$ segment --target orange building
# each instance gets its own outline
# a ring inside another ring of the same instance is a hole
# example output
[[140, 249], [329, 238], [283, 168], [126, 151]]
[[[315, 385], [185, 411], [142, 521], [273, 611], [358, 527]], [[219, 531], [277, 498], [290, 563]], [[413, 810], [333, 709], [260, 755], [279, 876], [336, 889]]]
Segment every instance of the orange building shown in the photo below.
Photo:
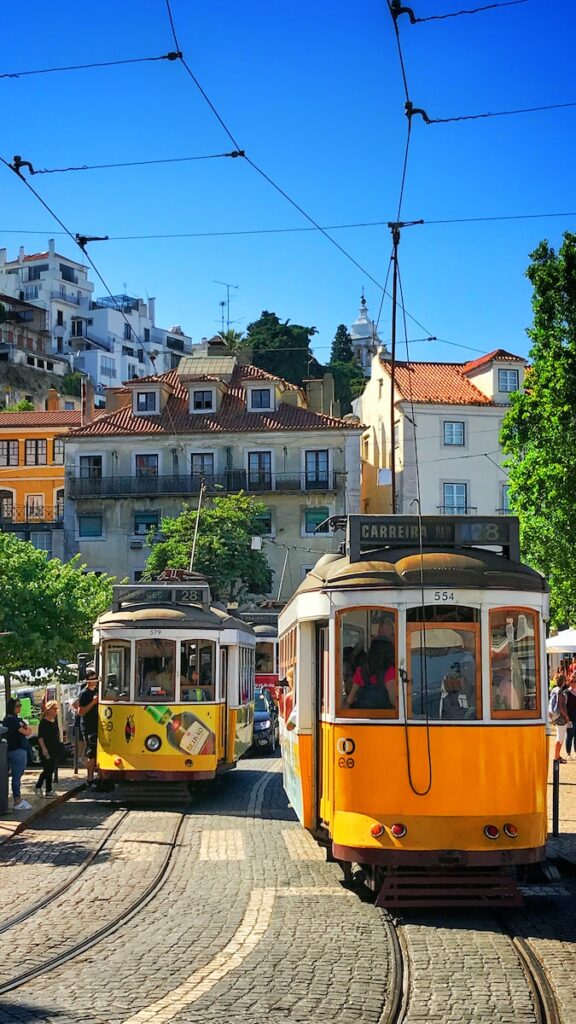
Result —
[[63, 553], [64, 485], [64, 437], [71, 428], [81, 426], [81, 411], [60, 411], [58, 395], [53, 390], [48, 397], [46, 411], [0, 413], [0, 531], [13, 533], [23, 540], [29, 540], [37, 547], [59, 558]]

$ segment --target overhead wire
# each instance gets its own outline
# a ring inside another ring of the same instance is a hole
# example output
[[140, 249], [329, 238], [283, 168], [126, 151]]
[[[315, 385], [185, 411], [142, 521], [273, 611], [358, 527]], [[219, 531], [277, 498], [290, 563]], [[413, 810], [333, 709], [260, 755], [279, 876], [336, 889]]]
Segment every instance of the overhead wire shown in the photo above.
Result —
[[8, 78], [13, 79], [29, 76], [61, 72], [65, 72], [99, 68], [131, 64], [149, 62], [155, 62], [165, 60], [173, 61], [179, 58], [179, 54], [171, 52], [163, 55], [137, 58], [126, 58], [117, 60], [91, 63], [78, 65], [54, 67], [49, 68], [28, 70], [16, 72], [0, 74], [0, 79]]
[[109, 169], [189, 162], [210, 160], [224, 158], [236, 158], [242, 155], [240, 151], [231, 151], [233, 152], [193, 156], [176, 157], [124, 162], [71, 166], [59, 168], [32, 169], [31, 173], [35, 175], [87, 171], [99, 169]]
[[494, 9], [522, 4], [527, 2], [527, 0], [501, 0], [501, 2], [492, 3], [472, 9], [466, 9], [454, 12], [436, 15], [431, 15], [424, 17], [415, 17], [410, 19], [412, 24], [440, 20], [444, 20], [456, 17], [475, 14]]
[[[517, 109], [482, 113], [478, 114], [454, 116], [442, 118], [429, 118], [427, 115], [423, 118], [426, 124], [442, 124], [492, 118], [496, 117], [507, 116], [558, 109], [571, 108], [576, 107], [576, 101], [552, 104], [527, 108], [521, 108]], [[422, 114], [425, 112], [419, 111], [417, 112]]]

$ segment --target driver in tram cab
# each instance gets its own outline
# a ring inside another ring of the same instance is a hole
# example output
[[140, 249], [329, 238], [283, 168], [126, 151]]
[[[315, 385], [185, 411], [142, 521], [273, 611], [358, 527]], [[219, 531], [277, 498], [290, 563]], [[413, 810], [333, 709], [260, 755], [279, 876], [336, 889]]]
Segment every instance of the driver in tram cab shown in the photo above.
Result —
[[439, 718], [444, 720], [453, 721], [476, 718], [474, 709], [470, 708], [463, 678], [458, 670], [458, 666], [454, 666], [442, 679], [439, 713]]
[[352, 679], [352, 686], [345, 702], [349, 708], [360, 709], [393, 709], [396, 703], [395, 697], [397, 673], [395, 665], [394, 646], [391, 641], [378, 636], [372, 640], [368, 654], [360, 658]]

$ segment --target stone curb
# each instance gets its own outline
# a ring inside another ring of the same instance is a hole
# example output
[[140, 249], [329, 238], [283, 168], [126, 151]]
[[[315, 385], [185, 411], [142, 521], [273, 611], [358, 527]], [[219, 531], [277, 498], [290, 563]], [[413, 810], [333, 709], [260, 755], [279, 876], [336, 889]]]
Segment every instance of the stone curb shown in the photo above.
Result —
[[79, 792], [86, 788], [86, 782], [79, 782], [50, 801], [46, 801], [24, 819], [18, 823], [11, 834], [0, 840], [0, 846], [11, 841], [14, 837], [22, 832], [31, 824], [46, 814], [53, 808], [65, 802]]

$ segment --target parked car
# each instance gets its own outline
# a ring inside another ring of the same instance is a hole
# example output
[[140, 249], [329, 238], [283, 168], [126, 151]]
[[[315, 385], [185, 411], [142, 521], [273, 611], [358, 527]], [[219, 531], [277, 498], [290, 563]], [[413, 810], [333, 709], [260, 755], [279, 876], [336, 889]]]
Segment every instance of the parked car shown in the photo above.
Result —
[[253, 746], [258, 749], [267, 748], [270, 752], [274, 752], [279, 738], [279, 731], [278, 710], [276, 704], [266, 690], [256, 691], [255, 697], [254, 720], [254, 731]]

